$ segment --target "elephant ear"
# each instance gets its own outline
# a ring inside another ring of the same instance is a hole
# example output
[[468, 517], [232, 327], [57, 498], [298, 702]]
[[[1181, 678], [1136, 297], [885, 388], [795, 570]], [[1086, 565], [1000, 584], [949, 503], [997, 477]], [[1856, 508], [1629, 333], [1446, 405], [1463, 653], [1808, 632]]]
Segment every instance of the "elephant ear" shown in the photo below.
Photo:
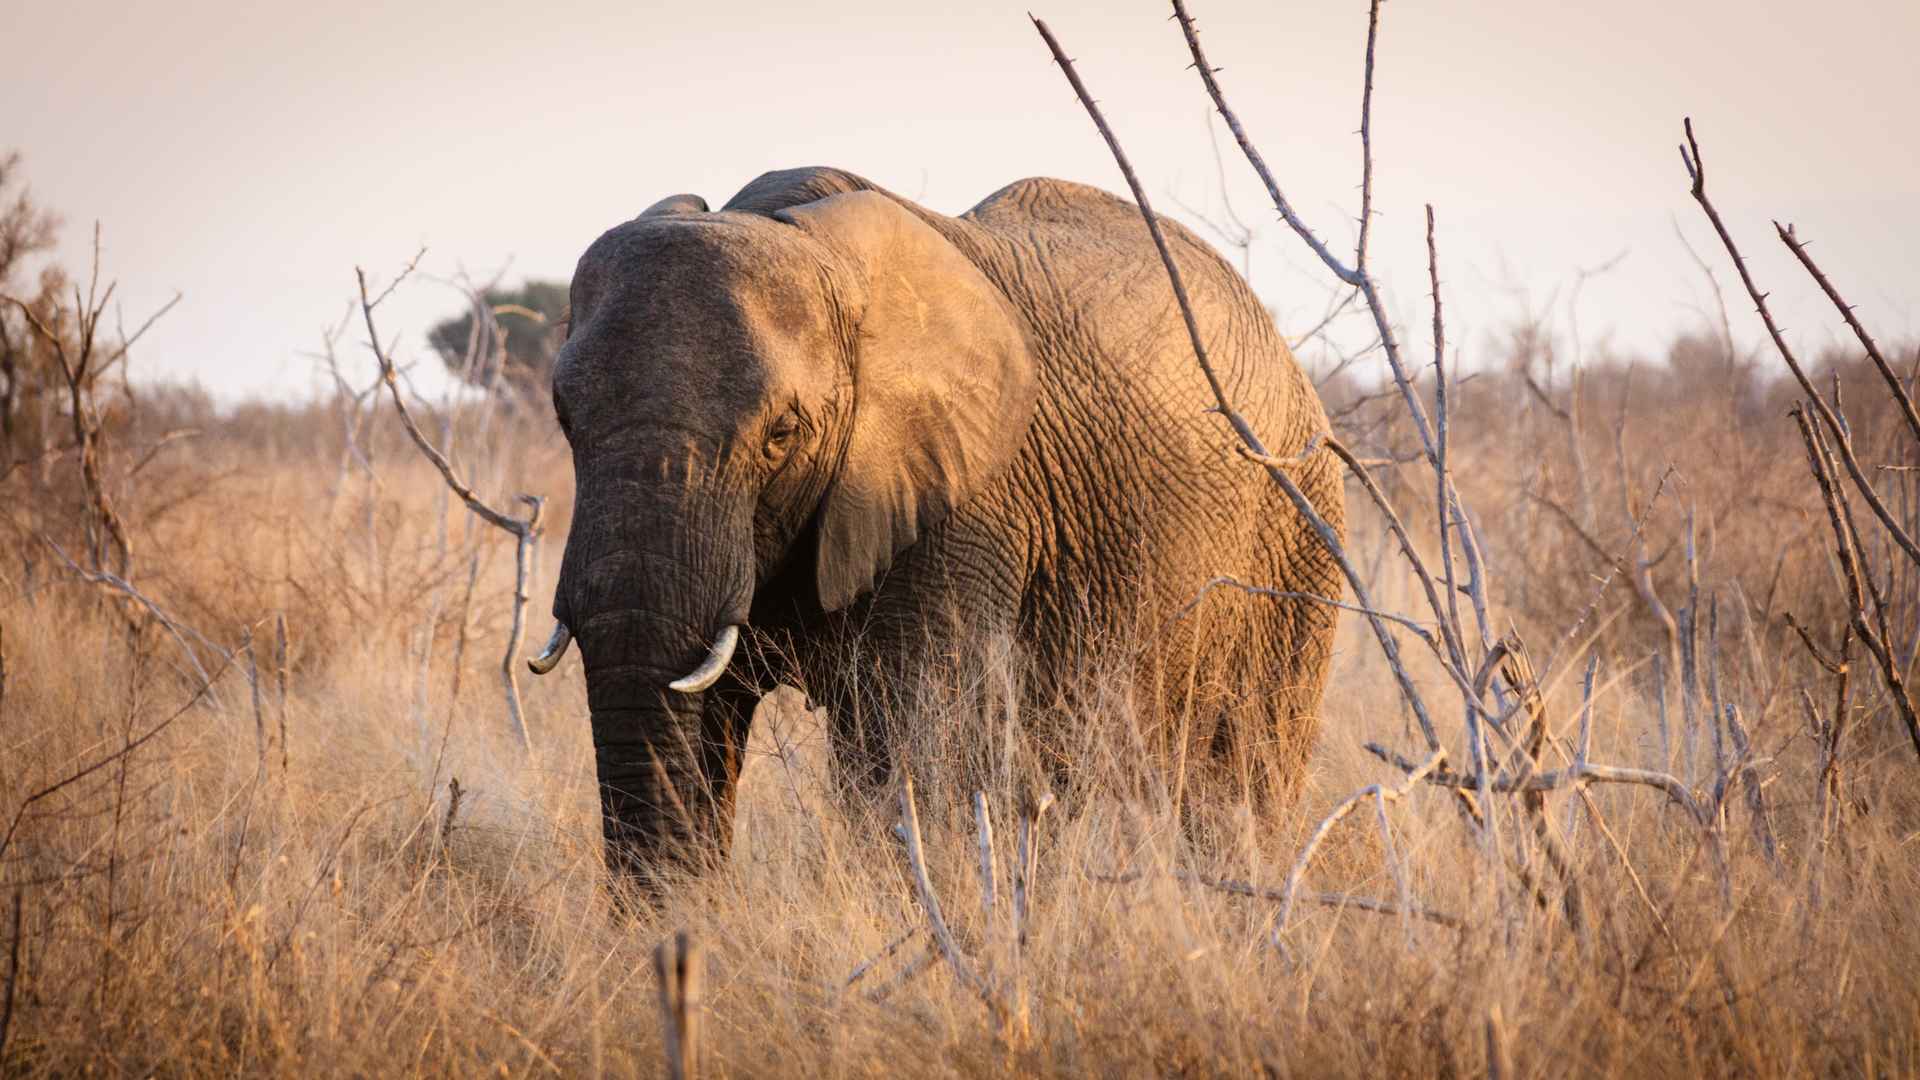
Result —
[[709, 208], [705, 199], [698, 195], [682, 193], [666, 197], [654, 203], [640, 214], [639, 218], [708, 212]]
[[899, 552], [1000, 476], [1024, 440], [1036, 397], [1036, 369], [1023, 321], [996, 287], [946, 238], [895, 200], [877, 191], [838, 194], [775, 213], [839, 254], [853, 279], [843, 293], [857, 321], [852, 359], [853, 413], [848, 446], [819, 514], [817, 581], [821, 602], [827, 611], [842, 609], [868, 588]]

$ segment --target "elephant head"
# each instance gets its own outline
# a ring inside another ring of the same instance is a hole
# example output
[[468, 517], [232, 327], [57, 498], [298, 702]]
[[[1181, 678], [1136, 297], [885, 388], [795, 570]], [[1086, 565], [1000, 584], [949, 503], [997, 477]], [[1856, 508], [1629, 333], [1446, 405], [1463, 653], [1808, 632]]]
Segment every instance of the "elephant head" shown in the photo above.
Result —
[[773, 605], [819, 617], [852, 604], [917, 536], [992, 483], [1016, 452], [1034, 405], [1035, 369], [1023, 321], [993, 284], [925, 218], [876, 190], [820, 190], [818, 171], [765, 177], [718, 213], [696, 196], [673, 196], [600, 236], [580, 259], [572, 283], [570, 329], [552, 374], [554, 409], [574, 455], [577, 501], [552, 610], [559, 625], [535, 672], [551, 669], [572, 638], [578, 640], [585, 665], [609, 867], [650, 881], [658, 869], [694, 866], [727, 845], [740, 725], [716, 722], [706, 700], [729, 669], [742, 626]]

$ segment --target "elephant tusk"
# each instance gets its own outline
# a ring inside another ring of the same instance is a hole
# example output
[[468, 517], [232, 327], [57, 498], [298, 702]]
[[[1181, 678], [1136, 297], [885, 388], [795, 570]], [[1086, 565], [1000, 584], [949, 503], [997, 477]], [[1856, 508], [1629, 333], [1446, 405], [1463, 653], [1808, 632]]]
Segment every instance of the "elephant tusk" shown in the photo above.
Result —
[[555, 668], [565, 653], [572, 639], [571, 632], [563, 622], [556, 622], [555, 630], [540, 655], [527, 660], [528, 668], [536, 675], [545, 675]]
[[729, 624], [718, 634], [706, 659], [695, 671], [669, 684], [669, 688], [680, 692], [693, 693], [704, 691], [714, 684], [729, 664], [739, 639], [739, 626]]

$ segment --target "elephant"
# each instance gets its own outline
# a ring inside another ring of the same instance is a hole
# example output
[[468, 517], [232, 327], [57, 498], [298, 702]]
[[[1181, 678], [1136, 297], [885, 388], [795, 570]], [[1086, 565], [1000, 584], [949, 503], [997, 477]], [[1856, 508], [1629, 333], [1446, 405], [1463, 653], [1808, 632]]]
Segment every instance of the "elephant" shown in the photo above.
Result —
[[[1036, 177], [1008, 185], [957, 217], [933, 212], [843, 170], [818, 167], [764, 173], [715, 212], [697, 195], [672, 195], [598, 237], [579, 259], [551, 387], [555, 415], [572, 451], [577, 499], [555, 589], [553, 638], [531, 666], [546, 673], [577, 640], [584, 665], [609, 872], [642, 887], [700, 867], [729, 844], [734, 783], [753, 705], [773, 677], [739, 642], [777, 638], [809, 695], [830, 710], [835, 758], [883, 779], [905, 713], [890, 721], [848, 721], [868, 701], [985, 632], [1016, 643], [1025, 666], [1022, 698], [1041, 710], [1069, 690], [1073, 672], [1106, 650], [1179, 701], [1191, 761], [1252, 761], [1282, 787], [1298, 779], [1316, 734], [1340, 588], [1337, 560], [1281, 491], [1237, 450], [1198, 365], [1164, 268], [1136, 205], [1086, 185]], [[1319, 439], [1329, 424], [1317, 393], [1246, 281], [1185, 227], [1162, 222], [1224, 392], [1336, 532], [1345, 528], [1341, 475]], [[1208, 585], [1225, 576], [1276, 590], [1263, 598]], [[1199, 609], [1237, 612], [1208, 628]], [[1142, 633], [1157, 646], [1128, 651]]]

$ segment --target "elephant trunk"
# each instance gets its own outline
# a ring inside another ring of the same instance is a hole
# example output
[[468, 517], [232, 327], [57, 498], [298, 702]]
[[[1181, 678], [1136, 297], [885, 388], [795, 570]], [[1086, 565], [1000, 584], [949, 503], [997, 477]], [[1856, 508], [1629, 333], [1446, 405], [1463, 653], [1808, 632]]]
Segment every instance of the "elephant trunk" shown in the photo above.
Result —
[[705, 859], [714, 855], [721, 828], [716, 820], [717, 800], [701, 760], [701, 701], [663, 702], [651, 707], [624, 709], [593, 709], [591, 719], [602, 814], [607, 868], [615, 876], [655, 889], [666, 874], [697, 870]]
[[710, 495], [653, 491], [643, 506], [615, 506], [587, 495], [570, 536], [554, 613], [578, 641], [585, 666], [608, 870], [653, 889], [664, 875], [693, 870], [724, 852], [730, 831], [731, 786], [738, 759], [729, 725], [714, 726], [707, 698], [726, 670], [752, 597], [753, 573], [750, 516], [728, 512]]

